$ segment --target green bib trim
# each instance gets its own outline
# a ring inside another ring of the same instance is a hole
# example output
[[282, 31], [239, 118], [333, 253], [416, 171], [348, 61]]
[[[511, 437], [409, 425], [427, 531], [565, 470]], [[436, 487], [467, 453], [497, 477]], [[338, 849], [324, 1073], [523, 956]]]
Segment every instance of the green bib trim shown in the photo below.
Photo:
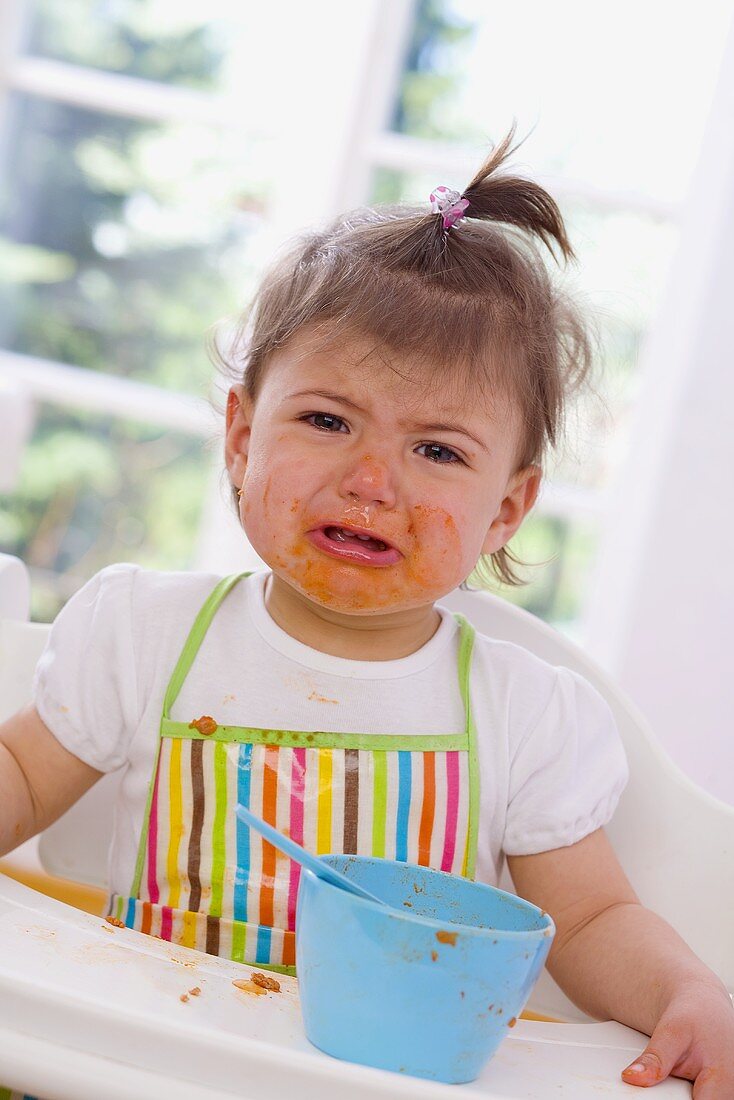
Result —
[[177, 739], [274, 745], [288, 747], [329, 749], [337, 748], [373, 751], [445, 751], [468, 750], [467, 733], [427, 735], [360, 734], [322, 731], [311, 732], [232, 726], [219, 726], [214, 733], [206, 735], [182, 722], [164, 718], [161, 723], [161, 736]]

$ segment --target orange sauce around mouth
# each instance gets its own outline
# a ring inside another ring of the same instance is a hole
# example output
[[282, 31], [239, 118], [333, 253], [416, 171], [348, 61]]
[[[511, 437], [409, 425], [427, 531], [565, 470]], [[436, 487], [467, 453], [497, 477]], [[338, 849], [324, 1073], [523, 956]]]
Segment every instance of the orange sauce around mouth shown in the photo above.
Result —
[[[388, 609], [398, 604], [420, 605], [437, 597], [435, 593], [445, 591], [445, 577], [447, 564], [461, 560], [461, 542], [453, 517], [443, 509], [426, 505], [415, 505], [408, 528], [411, 545], [403, 545], [404, 557], [393, 565], [375, 568], [365, 563], [331, 558], [314, 547], [302, 536], [295, 536], [274, 558], [274, 564], [281, 568], [301, 591], [316, 601], [336, 610], [355, 611]], [[392, 545], [396, 544], [384, 530], [385, 538]], [[290, 507], [293, 512], [298, 502], [294, 501]]]

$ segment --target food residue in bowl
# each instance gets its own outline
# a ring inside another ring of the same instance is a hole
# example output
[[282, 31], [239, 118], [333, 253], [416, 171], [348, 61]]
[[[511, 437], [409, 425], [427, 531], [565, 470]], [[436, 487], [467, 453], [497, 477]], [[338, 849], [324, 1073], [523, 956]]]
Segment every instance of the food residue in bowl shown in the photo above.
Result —
[[444, 930], [440, 930], [436, 932], [436, 939], [441, 943], [455, 946], [458, 935], [458, 932], [451, 932]]

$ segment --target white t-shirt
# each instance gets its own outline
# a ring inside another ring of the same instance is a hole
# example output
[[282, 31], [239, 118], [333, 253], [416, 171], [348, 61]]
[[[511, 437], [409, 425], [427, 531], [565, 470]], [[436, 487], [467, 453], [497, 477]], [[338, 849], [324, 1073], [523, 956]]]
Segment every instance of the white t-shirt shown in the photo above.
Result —
[[[105, 772], [124, 767], [110, 861], [110, 890], [125, 895], [130, 891], [167, 684], [195, 617], [220, 577], [203, 573], [160, 573], [121, 563], [101, 570], [72, 598], [57, 617], [36, 671], [33, 696], [40, 716], [64, 747], [93, 767]], [[553, 667], [521, 647], [477, 633], [472, 657], [470, 695], [477, 732], [481, 799], [476, 873], [478, 880], [497, 885], [506, 854], [529, 854], [573, 844], [610, 820], [628, 776], [625, 755], [609, 706], [589, 683], [569, 669]], [[458, 680], [459, 627], [451, 612], [437, 604], [442, 623], [429, 641], [410, 656], [388, 661], [356, 661], [322, 653], [293, 638], [272, 620], [264, 603], [265, 569], [239, 581], [218, 609], [171, 712], [172, 719], [187, 722], [200, 714], [213, 714], [221, 724], [310, 731], [428, 735], [461, 732], [466, 724]]]

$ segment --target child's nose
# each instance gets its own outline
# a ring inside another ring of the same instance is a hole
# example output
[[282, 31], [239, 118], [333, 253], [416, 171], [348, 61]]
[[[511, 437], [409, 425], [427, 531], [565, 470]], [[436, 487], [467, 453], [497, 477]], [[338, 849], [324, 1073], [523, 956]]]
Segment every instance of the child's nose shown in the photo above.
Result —
[[345, 496], [355, 495], [365, 502], [377, 501], [388, 507], [393, 507], [396, 501], [394, 478], [391, 472], [389, 463], [384, 460], [378, 460], [373, 454], [365, 454], [352, 463], [342, 477], [339, 491]]

